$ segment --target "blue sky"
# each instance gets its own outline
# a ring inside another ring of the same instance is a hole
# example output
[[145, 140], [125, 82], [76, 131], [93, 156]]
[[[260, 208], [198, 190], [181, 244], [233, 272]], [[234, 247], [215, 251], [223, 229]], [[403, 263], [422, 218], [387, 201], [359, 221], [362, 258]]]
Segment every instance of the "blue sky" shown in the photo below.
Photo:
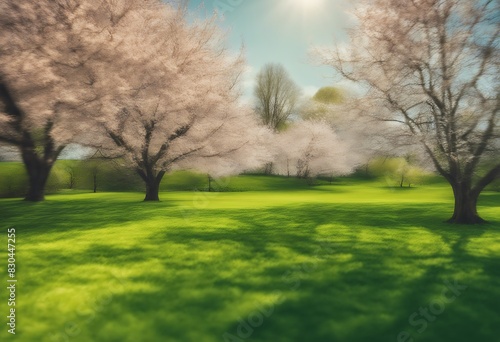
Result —
[[263, 65], [273, 62], [283, 64], [294, 80], [304, 91], [304, 95], [313, 95], [317, 89], [323, 86], [336, 84], [332, 68], [317, 66], [312, 63], [309, 52], [312, 47], [320, 45], [333, 45], [334, 41], [343, 41], [346, 37], [345, 29], [348, 25], [348, 17], [346, 13], [349, 5], [347, 0], [198, 0], [191, 0], [189, 6], [191, 12], [201, 17], [212, 15], [215, 9], [223, 13], [224, 19], [220, 24], [224, 30], [229, 32], [229, 47], [237, 51], [243, 43], [245, 47], [245, 54], [249, 67], [245, 82], [245, 96], [248, 100], [252, 95], [253, 81], [256, 74]]

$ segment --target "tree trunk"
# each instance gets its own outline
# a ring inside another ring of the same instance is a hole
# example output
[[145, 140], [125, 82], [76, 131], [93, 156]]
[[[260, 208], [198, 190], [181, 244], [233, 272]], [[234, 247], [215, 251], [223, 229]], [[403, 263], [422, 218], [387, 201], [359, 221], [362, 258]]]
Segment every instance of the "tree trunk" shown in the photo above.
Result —
[[50, 161], [45, 158], [40, 158], [34, 151], [28, 150], [23, 150], [22, 155], [23, 161], [28, 175], [29, 181], [29, 186], [28, 191], [25, 197], [25, 200], [35, 202], [43, 201], [45, 198], [45, 186], [47, 182], [50, 172], [54, 162]]
[[210, 175], [208, 175], [208, 192], [212, 192], [212, 188], [211, 183], [212, 179]]
[[68, 172], [69, 176], [69, 189], [73, 190], [75, 183], [75, 178], [74, 171], [72, 170]]
[[97, 172], [96, 170], [93, 174], [93, 193], [97, 193]]
[[272, 175], [273, 169], [273, 164], [272, 162], [265, 164], [264, 173], [266, 175]]
[[455, 203], [453, 216], [448, 220], [449, 223], [460, 224], [479, 224], [487, 222], [481, 218], [477, 212], [477, 202], [479, 195], [479, 193], [472, 191], [470, 186], [465, 183], [452, 184], [454, 195]]
[[147, 173], [148, 175], [145, 180], [146, 186], [146, 195], [144, 201], [159, 201], [159, 189], [161, 181], [165, 173], [164, 171], [161, 171], [155, 176], [153, 172], [149, 172]]
[[152, 182], [148, 182], [146, 185], [146, 195], [144, 201], [159, 201], [159, 184], [155, 181], [153, 180]]

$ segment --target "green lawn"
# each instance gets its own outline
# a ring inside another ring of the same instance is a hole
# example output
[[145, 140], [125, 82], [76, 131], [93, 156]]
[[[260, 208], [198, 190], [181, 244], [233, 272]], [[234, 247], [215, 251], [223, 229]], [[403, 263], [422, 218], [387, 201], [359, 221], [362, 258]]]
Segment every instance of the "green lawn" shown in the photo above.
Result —
[[[107, 342], [192, 341], [276, 341], [319, 342], [396, 341], [400, 332], [406, 331], [417, 341], [499, 341], [500, 331], [500, 193], [488, 192], [481, 197], [479, 211], [489, 224], [475, 227], [451, 226], [442, 222], [451, 215], [452, 201], [450, 189], [441, 183], [412, 189], [392, 189], [378, 183], [357, 181], [294, 190], [210, 193], [192, 192], [163, 192], [161, 203], [144, 203], [142, 193], [68, 193], [49, 196], [45, 203], [32, 204], [12, 199], [0, 200], [2, 223], [1, 245], [6, 246], [6, 229], [15, 226], [17, 233], [17, 341], [103, 341]], [[457, 297], [442, 306], [446, 281], [468, 286], [457, 295], [448, 290], [446, 298]], [[0, 308], [3, 318], [7, 315], [7, 290], [2, 285]], [[418, 311], [430, 307], [436, 313], [424, 320]], [[4, 322], [0, 340], [10, 340]], [[247, 180], [257, 183], [263, 180], [247, 175]]]

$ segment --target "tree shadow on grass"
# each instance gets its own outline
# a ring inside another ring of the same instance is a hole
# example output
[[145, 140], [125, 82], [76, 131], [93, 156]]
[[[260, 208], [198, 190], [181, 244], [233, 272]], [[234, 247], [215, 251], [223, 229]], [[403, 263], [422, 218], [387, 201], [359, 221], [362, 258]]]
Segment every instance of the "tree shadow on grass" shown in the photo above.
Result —
[[[500, 241], [498, 225], [493, 223], [479, 229], [452, 226], [442, 223], [442, 212], [448, 209], [447, 204], [430, 203], [395, 206], [390, 204], [313, 204], [259, 209], [235, 210], [199, 209], [187, 222], [177, 206], [141, 206], [137, 213], [129, 216], [130, 204], [124, 203], [113, 207], [111, 211], [94, 204], [77, 213], [69, 204], [52, 208], [60, 212], [52, 227], [42, 233], [27, 228], [42, 217], [43, 209], [23, 226], [32, 238], [56, 244], [62, 231], [70, 234], [74, 243], [85, 242], [82, 248], [52, 249], [38, 255], [35, 250], [24, 263], [29, 269], [38, 268], [44, 275], [43, 281], [65, 288], [87, 291], [89, 296], [102, 296], [103, 285], [111, 289], [111, 300], [94, 310], [95, 318], [81, 325], [82, 332], [74, 341], [221, 341], [225, 332], [237, 335], [241, 322], [262, 310], [264, 304], [275, 303], [273, 313], [263, 318], [245, 341], [394, 341], [401, 330], [409, 330], [417, 341], [446, 341], [495, 340], [499, 332], [496, 325], [500, 304], [498, 253], [480, 254], [473, 246]], [[456, 280], [470, 287], [419, 335], [408, 322], [409, 316], [441, 294], [445, 280]], [[166, 216], [161, 227], [136, 237], [124, 237], [124, 241], [79, 241], [87, 236], [73, 233], [105, 227], [119, 230], [125, 223], [139, 224]], [[58, 320], [53, 325], [64, 326], [65, 320], [81, 322], [83, 317], [70, 309], [68, 315], [48, 315], [44, 320]], [[54, 296], [47, 307], [54, 310], [72, 297]], [[36, 294], [43, 284], [26, 281], [25, 294]], [[105, 280], [105, 272], [123, 270], [120, 282]], [[46, 330], [28, 335], [42, 341]], [[75, 204], [81, 210], [87, 201]], [[170, 225], [172, 219], [182, 220]]]
[[[149, 203], [136, 201], [141, 197], [116, 202], [116, 198], [93, 200], [89, 197], [80, 199], [76, 198], [69, 201], [49, 201], [41, 203], [32, 203], [20, 201], [2, 201], [2, 213], [4, 217], [4, 224], [14, 227], [28, 238], [32, 237], [40, 240], [45, 235], [49, 236], [53, 233], [67, 233], [71, 234], [109, 227], [119, 229], [129, 223], [135, 223], [143, 221], [148, 221], [161, 218], [166, 220], [169, 216], [173, 218], [183, 217], [184, 213], [180, 209], [181, 202], [177, 200], [169, 202]], [[116, 194], [109, 194], [116, 197]]]
[[[498, 311], [498, 300], [484, 301], [485, 293], [490, 293], [488, 297], [500, 298], [498, 287], [499, 271], [494, 268], [497, 259], [479, 257], [469, 254], [466, 248], [471, 239], [480, 239], [487, 230], [483, 228], [466, 230], [442, 223], [436, 223], [436, 211], [441, 212], [440, 206], [427, 204], [395, 209], [382, 205], [365, 205], [361, 212], [358, 206], [308, 205], [282, 209], [284, 213], [274, 208], [271, 213], [246, 213], [240, 218], [241, 224], [259, 228], [246, 235], [239, 231], [233, 238], [244, 244], [243, 250], [251, 250], [260, 245], [260, 250], [264, 250], [274, 241], [293, 250], [296, 255], [313, 255], [315, 246], [322, 240], [333, 240], [334, 256], [350, 253], [355, 257], [348, 263], [329, 264], [328, 257], [323, 257], [320, 274], [308, 273], [293, 266], [270, 268], [271, 272], [278, 279], [289, 270], [298, 273], [297, 278], [305, 277], [310, 283], [300, 288], [298, 298], [293, 295], [277, 308], [275, 315], [261, 329], [257, 329], [252, 339], [256, 341], [280, 340], [285, 336], [288, 341], [364, 341], [368, 340], [381, 341], [395, 339], [400, 331], [407, 328], [410, 315], [440, 295], [447, 282], [461, 281], [475, 290], [469, 298], [448, 309], [448, 318], [442, 318], [419, 337], [427, 341], [457, 340], [468, 341], [472, 338], [489, 339], [493, 337], [491, 327], [497, 318], [485, 314]], [[318, 236], [313, 232], [316, 227], [330, 224], [333, 220], [334, 226], [327, 235]], [[276, 221], [286, 215], [294, 228], [288, 229]], [[169, 239], [184, 241], [189, 237], [181, 232], [169, 235]], [[429, 245], [430, 251], [411, 249], [412, 245]], [[241, 322], [237, 321], [227, 330], [236, 332]], [[428, 236], [424, 239], [419, 239], [419, 235], [427, 230]], [[226, 234], [214, 240], [231, 238]], [[334, 212], [333, 219], [324, 213]], [[473, 297], [484, 299], [475, 303]], [[490, 223], [489, 228], [495, 230], [496, 226]], [[478, 270], [484, 271], [481, 275], [475, 275]], [[279, 284], [278, 289], [282, 288], [287, 284]], [[238, 282], [238, 286], [244, 286], [244, 282]], [[358, 237], [372, 233], [365, 238]], [[487, 328], [477, 330], [478, 326]]]
[[[276, 304], [274, 313], [255, 328], [248, 340], [255, 341], [285, 340], [290, 341], [394, 341], [401, 330], [409, 330], [415, 338], [427, 341], [459, 340], [490, 340], [496, 337], [494, 328], [500, 295], [496, 259], [471, 255], [466, 248], [471, 240], [483, 238], [486, 229], [461, 230], [436, 221], [436, 212], [443, 211], [439, 205], [427, 204], [396, 209], [383, 205], [366, 205], [361, 209], [355, 205], [318, 205], [314, 204], [254, 211], [211, 210], [200, 212], [196, 219], [202, 221], [216, 215], [230, 217], [238, 225], [233, 229], [175, 229], [151, 235], [150, 239], [160, 244], [181, 246], [195, 253], [210, 246], [228, 253], [226, 258], [163, 260], [164, 269], [177, 274], [165, 287], [140, 299], [132, 292], [116, 299], [123, 311], [139, 311], [152, 318], [148, 329], [168, 339], [210, 341], [220, 340], [225, 331], [237, 336], [241, 321], [260, 311], [266, 299], [254, 300], [259, 296], [271, 296], [277, 292], [282, 295], [282, 304]], [[436, 322], [430, 322], [428, 327], [421, 335], [408, 322], [409, 316], [439, 297], [447, 280], [466, 284], [471, 290], [448, 307]], [[140, 282], [152, 281], [154, 277], [146, 274], [132, 280]], [[199, 320], [210, 316], [209, 323], [200, 326]], [[157, 276], [155, 283], [165, 282], [164, 276]], [[330, 242], [327, 248], [321, 247], [323, 242]]]

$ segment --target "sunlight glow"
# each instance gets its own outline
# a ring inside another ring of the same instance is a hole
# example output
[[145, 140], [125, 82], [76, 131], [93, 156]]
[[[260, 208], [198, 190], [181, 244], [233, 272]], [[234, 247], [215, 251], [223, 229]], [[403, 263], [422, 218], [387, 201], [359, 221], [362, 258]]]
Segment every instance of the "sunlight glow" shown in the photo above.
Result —
[[324, 0], [289, 0], [292, 6], [296, 8], [304, 11], [308, 11], [317, 10], [324, 4]]

